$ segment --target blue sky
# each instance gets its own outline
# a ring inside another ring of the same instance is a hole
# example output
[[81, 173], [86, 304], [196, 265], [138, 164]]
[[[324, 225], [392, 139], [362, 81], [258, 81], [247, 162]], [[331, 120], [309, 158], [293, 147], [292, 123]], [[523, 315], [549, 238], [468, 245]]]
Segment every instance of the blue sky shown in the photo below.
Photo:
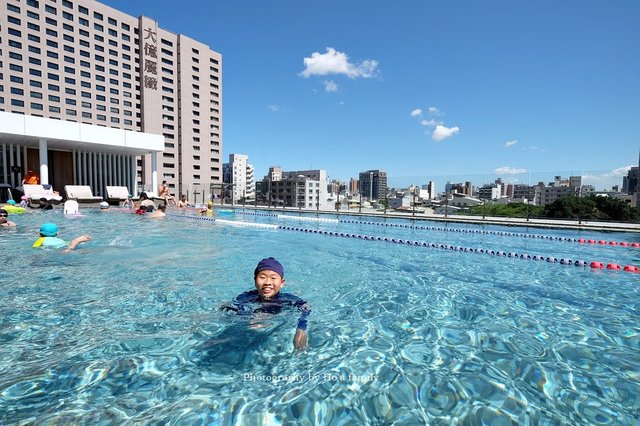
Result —
[[392, 184], [423, 183], [430, 179], [472, 180], [474, 184], [500, 176], [507, 181], [534, 183], [555, 174], [582, 174], [598, 188], [621, 183], [625, 167], [637, 165], [640, 146], [640, 0], [535, 0], [438, 1], [428, 0], [327, 0], [320, 2], [297, 0], [181, 0], [103, 0], [106, 4], [134, 16], [145, 15], [156, 19], [162, 28], [197, 39], [223, 55], [223, 145], [224, 162], [230, 153], [247, 153], [260, 179], [271, 165], [280, 165], [286, 170], [325, 168], [330, 178], [346, 180], [369, 168], [387, 170]]

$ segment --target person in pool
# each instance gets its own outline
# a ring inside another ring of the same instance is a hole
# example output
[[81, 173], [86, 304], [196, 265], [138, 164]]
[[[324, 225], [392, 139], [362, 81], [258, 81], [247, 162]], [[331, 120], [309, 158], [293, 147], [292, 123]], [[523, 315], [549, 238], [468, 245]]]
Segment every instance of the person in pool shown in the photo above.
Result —
[[151, 212], [155, 210], [155, 205], [153, 201], [149, 199], [146, 193], [142, 192], [140, 195], [140, 201], [138, 205], [136, 206], [136, 210], [143, 210], [146, 212]]
[[8, 211], [4, 209], [0, 208], [0, 227], [14, 227], [17, 225], [13, 222], [8, 220]]
[[160, 204], [157, 210], [153, 212], [148, 215], [149, 218], [158, 219], [162, 219], [166, 217], [166, 212], [165, 214], [166, 208], [166, 204]]
[[301, 314], [299, 318], [293, 342], [296, 349], [301, 350], [305, 349], [308, 343], [307, 330], [307, 319], [311, 312], [311, 308], [306, 301], [294, 295], [279, 292], [285, 286], [284, 267], [275, 258], [269, 257], [260, 261], [254, 271], [254, 281], [256, 290], [247, 291], [237, 296], [232, 305], [223, 305], [223, 310], [236, 312], [241, 315], [248, 315], [264, 313], [276, 315], [286, 309], [294, 308], [299, 310]]
[[35, 248], [50, 248], [57, 249], [65, 247], [67, 248], [63, 251], [68, 252], [76, 248], [81, 243], [86, 242], [91, 240], [91, 237], [87, 235], [83, 235], [75, 239], [69, 243], [57, 237], [58, 231], [58, 226], [53, 223], [45, 223], [40, 227], [39, 234], [39, 239], [35, 241], [32, 247]]
[[132, 194], [128, 194], [127, 198], [123, 203], [122, 208], [125, 208], [134, 209], [134, 204], [132, 198]]
[[181, 197], [181, 198], [178, 202], [178, 203], [177, 207], [180, 208], [192, 207], [191, 203], [188, 202], [186, 194], [182, 194]]

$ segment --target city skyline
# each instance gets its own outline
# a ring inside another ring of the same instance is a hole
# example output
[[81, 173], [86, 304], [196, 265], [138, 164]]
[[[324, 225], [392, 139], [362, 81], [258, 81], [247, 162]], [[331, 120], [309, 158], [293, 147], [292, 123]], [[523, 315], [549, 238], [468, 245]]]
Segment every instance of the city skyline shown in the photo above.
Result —
[[175, 9], [172, 2], [105, 0], [106, 4], [132, 15], [152, 15], [165, 29], [201, 40], [224, 57], [224, 159], [231, 153], [247, 153], [259, 177], [275, 164], [289, 170], [325, 168], [331, 178], [346, 181], [362, 170], [375, 169], [387, 170], [390, 180], [415, 177], [480, 175], [534, 179], [536, 175], [579, 174], [600, 189], [621, 183], [628, 167], [636, 164], [639, 142], [640, 84], [637, 78], [640, 60], [633, 52], [640, 30], [634, 23], [640, 18], [640, 5], [636, 2], [539, 2], [528, 4], [494, 1], [466, 5], [411, 1], [399, 5], [386, 2], [348, 3], [300, 4], [292, 1], [280, 2], [278, 7], [254, 1], [198, 4], [200, 14], [188, 7]]

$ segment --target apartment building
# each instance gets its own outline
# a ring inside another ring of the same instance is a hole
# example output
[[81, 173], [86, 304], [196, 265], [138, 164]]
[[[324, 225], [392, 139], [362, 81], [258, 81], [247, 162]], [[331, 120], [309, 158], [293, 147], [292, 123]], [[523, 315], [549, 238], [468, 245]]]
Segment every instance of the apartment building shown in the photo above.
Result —
[[230, 184], [229, 193], [233, 203], [246, 202], [254, 202], [255, 198], [255, 189], [254, 166], [248, 163], [248, 156], [243, 154], [230, 154], [228, 163], [223, 163], [223, 180], [225, 184]]
[[296, 207], [300, 208], [325, 210], [329, 208], [328, 203], [328, 184], [326, 170], [282, 171], [281, 167], [271, 167], [267, 176], [264, 177], [262, 186], [265, 200], [270, 204], [278, 204], [288, 207]]
[[[57, 120], [79, 123], [86, 132], [95, 133], [98, 143], [91, 145], [82, 142], [82, 138], [70, 136], [66, 144], [48, 141], [45, 135], [13, 140], [11, 146], [5, 146], [0, 153], [14, 167], [0, 171], [0, 177], [15, 183], [28, 168], [42, 167], [42, 159], [54, 158], [48, 173], [58, 186], [65, 184], [90, 185], [96, 194], [103, 194], [104, 185], [115, 181], [136, 185], [152, 192], [156, 190], [158, 180], [167, 180], [172, 193], [209, 192], [211, 184], [222, 182], [221, 158], [222, 148], [222, 57], [208, 46], [189, 37], [160, 28], [158, 22], [146, 16], [134, 17], [93, 0], [5, 0], [0, 7], [0, 35], [2, 42], [0, 57], [0, 111], [37, 117], [53, 122]], [[144, 155], [110, 143], [107, 136], [100, 136], [103, 128], [118, 129], [126, 134], [143, 133], [163, 136], [164, 143], [161, 149], [149, 149]], [[54, 165], [62, 163], [74, 165], [72, 176]]]

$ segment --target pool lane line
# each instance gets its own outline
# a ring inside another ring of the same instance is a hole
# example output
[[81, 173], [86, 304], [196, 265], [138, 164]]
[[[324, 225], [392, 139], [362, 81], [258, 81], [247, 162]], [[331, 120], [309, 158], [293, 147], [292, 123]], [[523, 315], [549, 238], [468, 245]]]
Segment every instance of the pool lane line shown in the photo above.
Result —
[[397, 244], [414, 246], [436, 248], [453, 251], [469, 253], [476, 253], [494, 255], [500, 257], [516, 258], [524, 260], [543, 261], [550, 263], [583, 267], [589, 266], [594, 269], [622, 270], [626, 272], [636, 273], [640, 273], [640, 268], [633, 265], [625, 265], [624, 267], [615, 263], [605, 263], [598, 261], [573, 260], [566, 258], [557, 259], [556, 257], [524, 254], [513, 252], [500, 251], [477, 248], [430, 243], [425, 242], [395, 238], [365, 235], [341, 232], [318, 230], [312, 229], [278, 225], [278, 229], [310, 233], [354, 239], [385, 242]]
[[337, 219], [329, 218], [322, 218], [308, 217], [302, 216], [282, 215], [275, 216], [279, 219], [295, 220], [304, 221], [322, 222], [331, 223], [337, 223], [341, 222]]
[[[555, 241], [576, 243], [583, 244], [592, 244], [599, 247], [606, 246], [616, 246], [623, 247], [640, 248], [640, 243], [636, 242], [621, 242], [581, 238], [561, 237], [538, 234], [531, 234], [503, 231], [481, 230], [462, 228], [449, 228], [433, 226], [412, 225], [371, 221], [335, 219], [339, 223], [358, 224], [412, 229], [467, 233], [476, 234], [486, 234], [493, 235], [540, 239]], [[311, 221], [311, 219], [300, 216], [286, 215], [279, 215], [241, 211], [240, 214], [274, 217], [280, 219], [297, 219], [303, 221]], [[321, 219], [317, 218], [317, 221], [331, 221], [328, 219]]]
[[278, 229], [278, 225], [270, 224], [263, 224], [248, 222], [237, 221], [221, 219], [216, 218], [208, 216], [196, 216], [186, 215], [171, 213], [165, 213], [169, 216], [180, 218], [200, 220], [213, 222], [222, 224], [226, 225], [242, 227], [250, 227], [268, 229]]

